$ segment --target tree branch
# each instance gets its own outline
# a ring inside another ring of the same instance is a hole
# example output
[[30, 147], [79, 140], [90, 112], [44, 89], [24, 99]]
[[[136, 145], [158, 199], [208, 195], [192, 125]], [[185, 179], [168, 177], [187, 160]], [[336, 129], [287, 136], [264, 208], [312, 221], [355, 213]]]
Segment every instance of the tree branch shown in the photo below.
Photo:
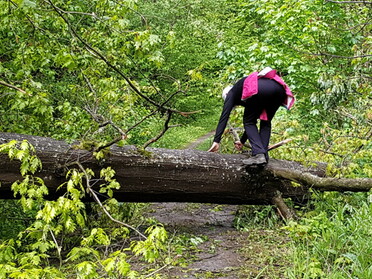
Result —
[[2, 85], [7, 87], [18, 91], [26, 95], [31, 96], [33, 95], [29, 93], [28, 93], [24, 90], [20, 88], [13, 85], [7, 83], [3, 81], [0, 81], [0, 85]]
[[305, 53], [309, 55], [316, 56], [324, 56], [336, 58], [345, 59], [352, 59], [361, 58], [372, 57], [372, 55], [367, 54], [365, 55], [349, 56], [336, 55], [325, 53], [313, 53], [303, 52], [301, 53]]
[[[154, 115], [161, 109], [157, 108], [152, 112], [136, 123], [125, 131], [122, 132], [120, 136], [114, 139], [106, 144], [99, 147], [98, 147], [96, 151], [99, 151], [103, 149], [113, 145], [120, 141], [120, 140], [125, 139], [126, 135], [132, 130], [137, 127], [145, 121], [145, 120]], [[178, 93], [178, 91], [174, 93], [171, 96], [161, 104], [161, 106], [164, 106], [172, 97]], [[184, 116], [186, 116], [189, 114], [185, 113], [184, 112]], [[194, 111], [196, 112], [189, 112], [192, 113], [196, 113], [199, 111]], [[110, 123], [105, 122], [108, 124]]]
[[164, 127], [162, 131], [155, 137], [146, 142], [143, 147], [144, 149], [150, 145], [151, 144], [155, 142], [162, 137], [169, 128], [169, 123], [173, 112], [169, 111], [167, 113], [167, 118], [164, 124]]
[[113, 70], [123, 78], [127, 83], [132, 90], [142, 98], [151, 104], [162, 110], [168, 110], [182, 115], [186, 115], [191, 113], [184, 112], [180, 112], [180, 111], [165, 107], [163, 107], [142, 93], [132, 82], [127, 76], [114, 65], [98, 50], [93, 47], [83, 39], [71, 25], [67, 18], [63, 15], [64, 11], [54, 5], [54, 3], [50, 0], [46, 0], [53, 8], [56, 12], [63, 20], [66, 24], [73, 35], [75, 37], [85, 46], [85, 48], [97, 56], [103, 61], [104, 61], [107, 66]]
[[134, 231], [138, 234], [145, 239], [147, 239], [147, 237], [137, 230], [137, 229], [130, 225], [120, 221], [112, 217], [110, 213], [107, 210], [98, 197], [95, 192], [92, 188], [90, 184], [90, 178], [85, 169], [80, 162], [77, 161], [76, 163], [80, 169], [84, 174], [86, 181], [86, 188], [91, 195], [92, 195], [94, 199], [98, 204], [106, 215], [107, 215], [110, 220], [121, 225], [126, 227]]
[[57, 252], [59, 263], [59, 268], [63, 267], [62, 266], [63, 261], [61, 253], [61, 247], [58, 243], [56, 239], [52, 230], [50, 228], [49, 231], [52, 237], [53, 241], [56, 246]]
[[315, 175], [308, 172], [302, 172], [301, 170], [280, 168], [272, 169], [273, 174], [279, 177], [283, 178], [300, 183], [300, 184], [311, 187], [320, 191], [369, 191], [372, 187], [372, 179], [364, 178], [354, 179], [344, 178], [324, 177], [320, 177]]
[[340, 1], [330, 0], [326, 0], [326, 2], [328, 2], [340, 4], [372, 4], [372, 2], [366, 1]]
[[276, 194], [272, 199], [272, 203], [276, 206], [281, 217], [285, 220], [297, 219], [298, 218], [293, 210], [286, 205], [282, 197], [282, 195], [278, 190]]

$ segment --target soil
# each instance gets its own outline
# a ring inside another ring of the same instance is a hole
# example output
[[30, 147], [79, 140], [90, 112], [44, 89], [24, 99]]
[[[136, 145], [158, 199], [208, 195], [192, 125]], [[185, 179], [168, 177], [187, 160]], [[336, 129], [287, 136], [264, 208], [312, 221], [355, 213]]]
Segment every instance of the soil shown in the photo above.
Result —
[[279, 229], [252, 228], [247, 231], [236, 230], [233, 225], [238, 206], [233, 205], [200, 204], [178, 203], [155, 203], [150, 206], [149, 216], [163, 223], [170, 235], [175, 234], [180, 235], [185, 234], [196, 245], [180, 256], [187, 259], [183, 264], [168, 266], [158, 272], [165, 278], [215, 278], [226, 279], [249, 278], [286, 278], [283, 273], [288, 265], [287, 255], [288, 251], [288, 237]]

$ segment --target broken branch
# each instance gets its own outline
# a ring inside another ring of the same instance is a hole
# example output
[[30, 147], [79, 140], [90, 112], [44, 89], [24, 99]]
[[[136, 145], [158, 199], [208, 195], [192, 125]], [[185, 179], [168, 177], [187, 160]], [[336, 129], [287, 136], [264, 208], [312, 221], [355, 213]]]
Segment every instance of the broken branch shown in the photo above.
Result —
[[7, 83], [3, 81], [0, 81], [0, 85], [6, 86], [7, 87], [18, 91], [26, 95], [31, 96], [33, 96], [29, 93], [28, 93], [24, 90], [20, 88], [13, 85]]

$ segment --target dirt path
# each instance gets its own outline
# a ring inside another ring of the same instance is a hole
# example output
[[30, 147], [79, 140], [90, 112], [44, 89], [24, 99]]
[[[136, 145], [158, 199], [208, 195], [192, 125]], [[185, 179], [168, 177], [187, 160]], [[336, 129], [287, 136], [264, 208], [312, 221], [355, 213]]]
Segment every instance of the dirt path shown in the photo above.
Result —
[[210, 137], [214, 135], [215, 131], [212, 131], [198, 138], [194, 141], [185, 146], [183, 149], [195, 149], [206, 140]]
[[[250, 228], [245, 231], [239, 231], [233, 226], [236, 213], [239, 207], [234, 205], [199, 204], [187, 203], [152, 203], [148, 211], [147, 216], [155, 219], [165, 226], [170, 235], [185, 236], [191, 251], [183, 251], [181, 256], [187, 260], [183, 265], [169, 266], [158, 272], [163, 278], [178, 279], [205, 279], [209, 278], [228, 279], [267, 279], [286, 278], [285, 271], [289, 265], [288, 256], [288, 237], [280, 229]], [[211, 131], [183, 148], [185, 149], [195, 149], [216, 132]]]
[[236, 211], [239, 206], [229, 205], [197, 204], [180, 203], [153, 203], [148, 216], [156, 219], [165, 225], [169, 233], [181, 235], [186, 234], [195, 244], [195, 248], [190, 251], [188, 264], [183, 267], [179, 266], [162, 270], [162, 275], [168, 278], [185, 278], [189, 279], [198, 278], [214, 278], [227, 279], [250, 278], [283, 278], [283, 271], [288, 264], [285, 258], [288, 251], [285, 243], [289, 240], [284, 236], [278, 235], [276, 231], [261, 229], [254, 229], [247, 231], [238, 231], [233, 226]]

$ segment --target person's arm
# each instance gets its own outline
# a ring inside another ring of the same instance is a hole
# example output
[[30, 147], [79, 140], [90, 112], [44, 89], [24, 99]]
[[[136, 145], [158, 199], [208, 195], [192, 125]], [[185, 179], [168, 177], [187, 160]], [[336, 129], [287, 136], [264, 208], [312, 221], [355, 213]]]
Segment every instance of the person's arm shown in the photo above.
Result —
[[209, 152], [216, 152], [219, 150], [221, 138], [224, 131], [226, 127], [229, 116], [234, 106], [232, 97], [228, 95], [226, 98], [221, 115], [217, 126], [215, 134], [214, 141], [211, 147], [208, 151]]
[[235, 106], [232, 92], [230, 92], [227, 96], [225, 100], [223, 108], [216, 130], [214, 138], [214, 141], [211, 147], [208, 151], [209, 152], [216, 152], [219, 150], [221, 138], [224, 131], [227, 125], [228, 120], [231, 112], [234, 106]]
[[237, 82], [232, 88], [229, 92], [226, 97], [221, 115], [217, 126], [214, 138], [214, 141], [211, 148], [207, 151], [212, 152], [217, 152], [219, 148], [219, 144], [221, 140], [222, 135], [227, 125], [228, 120], [231, 112], [234, 107], [239, 104], [241, 97], [242, 93], [243, 83], [245, 78], [243, 78]]
[[215, 142], [219, 143], [221, 141], [222, 135], [227, 125], [227, 123], [229, 119], [230, 114], [234, 106], [235, 106], [234, 101], [232, 94], [228, 94], [224, 103], [223, 109], [221, 113], [220, 117], [216, 130], [215, 134], [214, 141]]

